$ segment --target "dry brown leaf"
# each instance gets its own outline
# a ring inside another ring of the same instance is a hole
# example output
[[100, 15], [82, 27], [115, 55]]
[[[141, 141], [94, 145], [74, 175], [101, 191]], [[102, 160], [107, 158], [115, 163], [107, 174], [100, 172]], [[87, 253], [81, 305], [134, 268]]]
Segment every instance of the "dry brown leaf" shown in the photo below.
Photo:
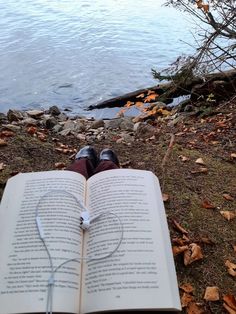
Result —
[[231, 276], [236, 277], [236, 264], [233, 263], [228, 260], [225, 262], [225, 266], [228, 268], [228, 272]]
[[201, 305], [194, 302], [193, 302], [189, 304], [186, 310], [186, 313], [189, 314], [204, 314], [205, 312]]
[[233, 245], [234, 252], [236, 253], [236, 245]]
[[225, 295], [223, 296], [223, 300], [225, 303], [223, 304], [228, 306], [231, 311], [233, 311], [235, 312], [231, 312], [225, 307], [228, 311], [230, 314], [235, 313], [236, 313], [236, 298], [232, 295]]
[[134, 102], [128, 101], [127, 102], [127, 103], [123, 106], [128, 108], [134, 105]]
[[220, 211], [220, 213], [225, 219], [229, 221], [235, 218], [236, 216], [236, 211]]
[[184, 284], [180, 286], [180, 289], [187, 293], [191, 293], [195, 290], [194, 289], [191, 284], [188, 283], [184, 283]]
[[8, 145], [7, 144], [7, 142], [5, 140], [1, 139], [0, 140], [0, 147]]
[[196, 164], [203, 165], [203, 166], [206, 165], [202, 158], [198, 158], [195, 162]]
[[202, 255], [201, 247], [195, 243], [191, 243], [188, 248], [189, 249], [184, 252], [184, 264], [185, 266], [189, 265], [195, 261], [199, 260], [203, 258], [203, 253]]
[[162, 193], [162, 198], [164, 203], [165, 202], [169, 201], [170, 198], [169, 195], [170, 194]]
[[55, 168], [60, 169], [62, 169], [66, 167], [66, 164], [63, 162], [59, 162], [55, 163]]
[[204, 200], [201, 206], [206, 209], [214, 209], [217, 207], [211, 203], [207, 200]]
[[231, 155], [230, 155], [232, 159], [236, 159], [236, 153], [231, 153]]
[[236, 314], [236, 310], [234, 310], [229, 306], [225, 303], [223, 303], [223, 307], [226, 309], [229, 314]]
[[220, 299], [219, 292], [219, 288], [217, 286], [213, 286], [211, 287], [207, 287], [205, 291], [204, 298], [207, 301], [217, 301]]
[[16, 134], [12, 131], [5, 130], [0, 133], [0, 137], [11, 137], [15, 135]]
[[173, 222], [175, 229], [176, 229], [182, 233], [184, 234], [188, 234], [188, 230], [187, 232], [176, 220], [173, 220]]
[[27, 133], [31, 135], [33, 135], [37, 132], [37, 128], [33, 126], [27, 128]]
[[190, 303], [194, 301], [194, 297], [191, 295], [185, 292], [184, 292], [181, 298], [181, 305], [183, 308], [188, 306], [189, 304]]
[[4, 163], [0, 163], [0, 171], [2, 171], [6, 165]]
[[191, 159], [183, 155], [179, 155], [179, 157], [181, 160], [181, 161], [185, 162], [190, 160]]
[[198, 240], [195, 242], [202, 243], [210, 245], [214, 245], [216, 243], [207, 237], [204, 237], [200, 236], [199, 240]]
[[204, 12], [208, 13], [206, 12], [209, 12], [209, 4], [202, 4], [202, 10], [203, 8]]
[[191, 173], [194, 174], [207, 173], [208, 171], [208, 169], [204, 167], [201, 167], [197, 170], [192, 170]]
[[172, 243], [177, 245], [179, 246], [183, 246], [190, 242], [189, 238], [184, 235], [183, 234], [183, 238], [174, 238], [172, 239]]
[[184, 246], [174, 246], [172, 247], [173, 255], [176, 256], [187, 250], [188, 250], [188, 246], [186, 245]]
[[230, 194], [226, 193], [224, 193], [223, 196], [225, 199], [229, 201], [233, 201], [234, 199]]

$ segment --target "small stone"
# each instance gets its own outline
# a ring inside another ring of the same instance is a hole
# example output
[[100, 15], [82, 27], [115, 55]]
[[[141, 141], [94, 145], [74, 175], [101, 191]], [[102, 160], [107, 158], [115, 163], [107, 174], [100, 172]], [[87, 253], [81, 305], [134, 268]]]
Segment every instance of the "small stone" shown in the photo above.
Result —
[[121, 120], [122, 122], [121, 118], [114, 118], [116, 119], [106, 120], [104, 121], [105, 123], [106, 128], [111, 129], [118, 129], [120, 128]]
[[134, 124], [131, 119], [132, 118], [129, 118], [125, 117], [121, 119], [121, 122], [119, 128], [120, 126], [120, 129], [128, 131], [133, 131], [134, 125]]
[[7, 124], [3, 126], [5, 127], [3, 128], [13, 131], [18, 131], [22, 128], [21, 127], [16, 125], [11, 124]]
[[52, 130], [52, 131], [56, 133], [60, 132], [63, 128], [60, 124], [58, 124], [54, 126]]
[[91, 127], [93, 129], [97, 129], [101, 127], [104, 127], [105, 124], [103, 120], [94, 120], [96, 121], [92, 122]]
[[7, 121], [7, 117], [4, 113], [0, 113], [0, 122], [4, 122]]
[[56, 124], [57, 126], [57, 121], [55, 117], [47, 116], [45, 115], [42, 122], [44, 126], [48, 129], [52, 129]]
[[82, 141], [85, 141], [86, 140], [86, 136], [87, 135], [83, 134], [80, 133], [76, 135], [76, 138]]
[[68, 116], [64, 113], [60, 113], [59, 117], [58, 115], [58, 120], [62, 122], [66, 122], [64, 121], [68, 120]]
[[7, 117], [9, 121], [10, 122], [22, 120], [24, 117], [22, 113], [22, 112], [16, 110], [12, 110], [10, 109], [7, 113]]
[[54, 105], [55, 106], [51, 106], [48, 111], [50, 115], [51, 114], [53, 116], [58, 116], [62, 113], [61, 112], [58, 107]]
[[21, 125], [30, 126], [37, 126], [38, 124], [38, 120], [37, 120], [33, 118], [29, 117], [25, 119], [23, 119], [20, 123]]
[[40, 110], [29, 110], [31, 111], [26, 111], [26, 112], [28, 115], [29, 116], [36, 119], [40, 118], [44, 113], [44, 111]]
[[71, 129], [67, 128], [69, 129], [65, 129], [59, 132], [60, 135], [65, 136], [69, 135], [71, 133]]

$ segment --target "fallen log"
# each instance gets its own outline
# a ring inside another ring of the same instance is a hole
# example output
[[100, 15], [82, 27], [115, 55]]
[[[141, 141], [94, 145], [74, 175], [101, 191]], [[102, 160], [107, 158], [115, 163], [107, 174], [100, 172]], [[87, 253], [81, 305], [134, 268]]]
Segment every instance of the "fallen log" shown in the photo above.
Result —
[[[94, 105], [90, 105], [87, 110], [101, 109], [106, 108], [123, 107], [128, 101], [133, 102], [138, 102], [137, 96], [141, 94], [147, 95], [149, 91], [152, 91], [159, 95], [158, 100], [167, 104], [171, 103], [173, 99], [177, 97], [191, 94], [194, 90], [194, 86], [200, 84], [204, 84], [205, 88], [205, 82], [224, 81], [233, 86], [235, 85], [236, 77], [236, 70], [230, 70], [230, 71], [208, 74], [204, 78], [196, 77], [184, 81], [179, 83], [174, 81], [167, 83], [160, 84], [147, 88], [141, 89], [119, 96], [106, 100]], [[198, 90], [198, 96], [201, 91], [202, 90]]]

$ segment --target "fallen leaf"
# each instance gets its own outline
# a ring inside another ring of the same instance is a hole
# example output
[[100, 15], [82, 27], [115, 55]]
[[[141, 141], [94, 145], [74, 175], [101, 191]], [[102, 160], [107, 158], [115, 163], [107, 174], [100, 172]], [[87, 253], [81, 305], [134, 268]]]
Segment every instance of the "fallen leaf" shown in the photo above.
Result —
[[0, 171], [2, 171], [6, 165], [4, 163], [0, 163]]
[[147, 103], [152, 102], [150, 101], [155, 101], [158, 96], [158, 94], [154, 94], [156, 93], [152, 94], [151, 94], [145, 98], [144, 102]]
[[60, 169], [62, 169], [66, 167], [66, 164], [63, 162], [59, 162], [55, 163], [55, 168]]
[[207, 301], [218, 301], [220, 299], [219, 292], [219, 288], [216, 286], [212, 286], [214, 287], [207, 287], [205, 291], [204, 298]]
[[189, 304], [186, 310], [186, 313], [189, 314], [204, 314], [205, 312], [201, 305], [194, 302], [193, 302]]
[[202, 255], [201, 247], [195, 243], [193, 243], [189, 245], [188, 250], [184, 252], [184, 264], [185, 266], [189, 265], [195, 261], [199, 260], [203, 258], [203, 253]]
[[183, 234], [183, 238], [174, 238], [172, 239], [172, 243], [178, 245], [178, 246], [182, 246], [186, 245], [187, 242], [187, 245], [190, 241], [189, 238], [184, 235]]
[[226, 193], [224, 193], [223, 196], [225, 199], [229, 201], [233, 201], [234, 199], [230, 194]]
[[136, 95], [136, 98], [144, 98], [145, 96], [145, 94], [143, 93], [141, 95], [140, 93], [137, 97]]
[[192, 174], [196, 174], [207, 173], [208, 171], [208, 169], [204, 167], [201, 167], [197, 170], [192, 170], [191, 172]]
[[8, 145], [7, 144], [7, 142], [2, 139], [0, 139], [0, 147]]
[[176, 256], [187, 250], [188, 250], [188, 246], [186, 245], [184, 246], [174, 246], [172, 247], [173, 255]]
[[141, 107], [145, 104], [142, 102], [136, 102], [135, 105], [137, 107]]
[[127, 102], [127, 103], [123, 106], [128, 108], [134, 105], [134, 102], [128, 101]]
[[195, 162], [197, 164], [204, 165], [202, 166], [206, 165], [202, 158], [198, 158]]
[[170, 198], [169, 195], [170, 194], [162, 193], [162, 198], [164, 203], [165, 202], [169, 201]]
[[190, 303], [194, 301], [194, 297], [191, 295], [185, 292], [184, 292], [181, 298], [181, 305], [183, 308], [188, 306], [189, 304]]
[[236, 298], [232, 295], [223, 295], [223, 299], [224, 303], [223, 305], [227, 311], [231, 314], [235, 314], [236, 312]]
[[232, 159], [236, 159], [236, 153], [231, 153], [231, 155], [230, 155]]
[[233, 245], [234, 252], [236, 253], [236, 245]]
[[203, 8], [204, 12], [208, 13], [206, 12], [209, 12], [209, 4], [202, 4], [202, 10]]
[[156, 93], [152, 90], [148, 90], [147, 95], [152, 95], [150, 94]]
[[174, 227], [179, 231], [184, 234], [188, 234], [188, 230], [187, 232], [176, 220], [173, 220]]
[[206, 209], [214, 209], [217, 207], [211, 203], [207, 200], [204, 200], [201, 206]]
[[195, 290], [194, 289], [191, 284], [188, 283], [184, 283], [184, 284], [180, 286], [180, 289], [187, 293], [191, 293]]
[[220, 213], [225, 219], [229, 221], [235, 218], [236, 216], [236, 212], [234, 211], [220, 211]]
[[27, 133], [31, 135], [33, 135], [37, 132], [37, 128], [33, 126], [27, 128]]
[[47, 136], [45, 134], [41, 133], [37, 134], [37, 137], [43, 142], [47, 141]]
[[236, 275], [236, 264], [233, 263], [228, 260], [225, 262], [225, 266], [228, 268], [228, 272], [231, 276], [235, 277]]
[[185, 162], [190, 160], [191, 159], [183, 155], [179, 155], [179, 157], [181, 160], [181, 161]]
[[0, 137], [11, 137], [15, 135], [15, 133], [11, 131], [6, 130], [4, 131], [3, 131], [0, 133]]
[[202, 243], [210, 245], [214, 245], [216, 243], [207, 237], [202, 237], [200, 236], [199, 240], [195, 242]]

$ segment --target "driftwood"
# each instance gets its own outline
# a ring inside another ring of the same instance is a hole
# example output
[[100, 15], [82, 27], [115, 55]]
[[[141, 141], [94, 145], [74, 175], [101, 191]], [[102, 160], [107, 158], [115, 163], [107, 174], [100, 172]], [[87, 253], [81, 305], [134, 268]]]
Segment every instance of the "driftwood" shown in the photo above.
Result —
[[209, 74], [205, 76], [205, 78], [196, 77], [191, 79], [185, 80], [179, 83], [174, 81], [167, 83], [161, 84], [144, 89], [140, 89], [130, 93], [124, 94], [124, 95], [109, 99], [94, 105], [89, 106], [88, 110], [107, 108], [119, 107], [123, 107], [128, 101], [134, 102], [141, 101], [136, 97], [141, 94], [147, 95], [148, 91], [153, 91], [159, 95], [158, 101], [161, 101], [167, 104], [172, 102], [173, 98], [185, 95], [191, 95], [191, 99], [196, 99], [202, 95], [206, 95], [213, 92], [219, 91], [219, 94], [223, 97], [227, 96], [230, 92], [236, 93], [236, 70], [229, 71]]

